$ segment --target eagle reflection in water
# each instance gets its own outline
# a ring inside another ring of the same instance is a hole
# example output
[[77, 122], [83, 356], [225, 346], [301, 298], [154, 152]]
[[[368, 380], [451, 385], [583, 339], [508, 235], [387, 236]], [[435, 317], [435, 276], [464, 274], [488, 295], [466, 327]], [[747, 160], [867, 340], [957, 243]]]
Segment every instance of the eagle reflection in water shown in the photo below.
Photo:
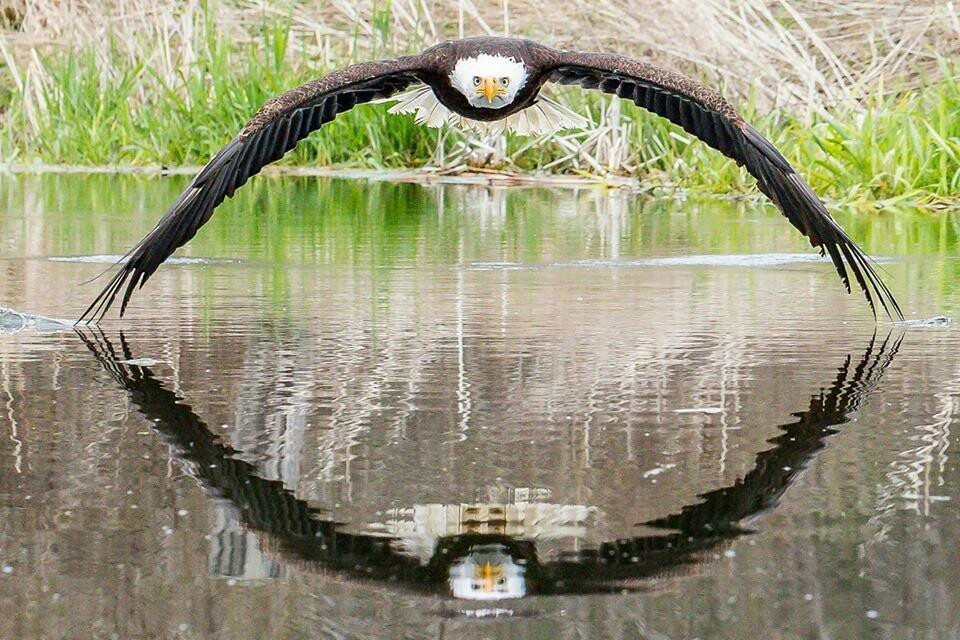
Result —
[[554, 560], [539, 562], [534, 538], [511, 535], [498, 526], [464, 527], [454, 535], [438, 535], [428, 560], [406, 552], [397, 537], [349, 532], [285, 488], [280, 481], [262, 478], [255, 466], [238, 458], [238, 451], [220, 441], [195, 412], [157, 379], [148, 367], [137, 365], [122, 334], [120, 355], [103, 333], [78, 333], [101, 364], [127, 391], [130, 401], [171, 447], [173, 457], [212, 494], [233, 504], [246, 528], [258, 533], [266, 550], [283, 561], [356, 580], [378, 582], [423, 593], [444, 594], [455, 598], [491, 601], [537, 594], [620, 592], [643, 589], [646, 581], [710, 559], [715, 551], [750, 531], [738, 525], [743, 519], [775, 507], [782, 495], [839, 426], [847, 422], [871, 394], [897, 352], [902, 338], [871, 339], [859, 359], [848, 354], [830, 385], [811, 397], [808, 409], [794, 414], [794, 421], [779, 426], [782, 433], [768, 442], [774, 446], [757, 454], [752, 470], [732, 485], [700, 495], [697, 503], [682, 507], [677, 513], [641, 524], [665, 533], [613, 540], [592, 548], [564, 554]]

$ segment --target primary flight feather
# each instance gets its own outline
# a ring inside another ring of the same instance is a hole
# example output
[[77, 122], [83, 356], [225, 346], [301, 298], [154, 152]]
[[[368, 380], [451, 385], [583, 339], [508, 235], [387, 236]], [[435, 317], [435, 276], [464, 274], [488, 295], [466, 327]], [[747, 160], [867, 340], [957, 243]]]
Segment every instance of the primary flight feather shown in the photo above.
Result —
[[392, 113], [413, 113], [418, 122], [431, 126], [456, 125], [498, 131], [509, 129], [526, 136], [584, 125], [583, 118], [539, 94], [545, 83], [575, 84], [622, 97], [659, 116], [665, 117], [747, 169], [756, 178], [759, 188], [821, 253], [829, 256], [849, 293], [853, 277], [875, 314], [877, 302], [890, 317], [903, 318], [899, 306], [863, 252], [829, 214], [821, 201], [773, 144], [747, 123], [718, 92], [685, 76], [619, 55], [557, 50], [529, 40], [485, 37], [449, 41], [434, 46], [419, 54], [349, 66], [284, 93], [265, 103], [238, 134], [208, 162], [156, 225], [126, 256], [126, 261], [79, 319], [98, 322], [120, 295], [122, 316], [132, 295], [176, 249], [188, 242], [209, 219], [216, 207], [265, 166], [277, 160], [310, 133], [356, 105], [378, 99], [396, 98]]

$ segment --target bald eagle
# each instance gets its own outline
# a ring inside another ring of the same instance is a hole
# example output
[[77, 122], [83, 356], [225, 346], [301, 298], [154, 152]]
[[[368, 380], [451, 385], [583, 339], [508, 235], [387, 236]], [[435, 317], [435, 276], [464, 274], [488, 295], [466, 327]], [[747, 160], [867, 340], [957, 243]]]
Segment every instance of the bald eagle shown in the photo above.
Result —
[[716, 91], [685, 76], [619, 55], [558, 50], [526, 39], [483, 37], [442, 42], [415, 55], [351, 65], [281, 94], [265, 103], [240, 132], [207, 163], [156, 225], [125, 257], [124, 264], [82, 315], [79, 321], [100, 321], [122, 290], [121, 318], [132, 295], [175, 250], [190, 240], [222, 201], [265, 166], [277, 160], [310, 133], [356, 105], [386, 98], [399, 98], [392, 112], [414, 114], [419, 122], [432, 126], [453, 124], [530, 134], [583, 125], [581, 117], [539, 94], [545, 83], [575, 84], [625, 98], [655, 114], [668, 119], [746, 168], [756, 178], [759, 188], [822, 255], [828, 254], [849, 293], [851, 272], [876, 317], [876, 300], [890, 317], [903, 318], [899, 306], [862, 251], [831, 216], [810, 187], [769, 140], [763, 137]]

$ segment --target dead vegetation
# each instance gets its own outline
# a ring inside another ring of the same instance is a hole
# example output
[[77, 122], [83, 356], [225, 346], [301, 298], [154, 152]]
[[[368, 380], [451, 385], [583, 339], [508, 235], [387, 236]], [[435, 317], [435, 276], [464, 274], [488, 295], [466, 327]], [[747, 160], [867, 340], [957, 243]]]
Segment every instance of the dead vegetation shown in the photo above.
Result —
[[[620, 51], [680, 70], [723, 87], [726, 94], [751, 112], [785, 109], [806, 123], [840, 109], [855, 113], [868, 101], [939, 79], [947, 61], [960, 52], [960, 7], [944, 0], [855, 0], [838, 3], [825, 0], [511, 0], [338, 0], [182, 1], [159, 3], [142, 0], [0, 0], [0, 72], [11, 80], [10, 112], [20, 109], [27, 126], [40, 135], [51, 99], [59, 99], [50, 65], [82, 51], [95, 57], [103, 88], [135, 71], [136, 82], [126, 99], [145, 102], [161, 91], [183, 92], [183, 102], [197, 101], [182, 81], [211, 49], [211, 34], [235, 48], [249, 46], [269, 57], [271, 48], [283, 47], [286, 68], [275, 70], [296, 80], [347, 62], [414, 51], [443, 38], [498, 33], [529, 36], [559, 47]], [[633, 113], [612, 100], [593, 104], [594, 130], [554, 136], [549, 142], [557, 150], [540, 165], [541, 169], [633, 173], [651, 159], [629, 152], [627, 143], [636, 135]], [[468, 165], [513, 166], [520, 144], [510, 149], [503, 138], [460, 134], [441, 138], [429, 163], [449, 170]], [[9, 142], [0, 153], [8, 163], [19, 143]], [[266, 37], [277, 24], [285, 25], [282, 37]]]
[[210, 12], [236, 41], [256, 40], [265, 22], [288, 18], [293, 26], [290, 47], [321, 68], [351, 60], [415, 50], [442, 38], [501, 33], [526, 35], [560, 47], [621, 51], [703, 76], [743, 96], [755, 89], [765, 106], [788, 106], [813, 110], [848, 99], [859, 99], [882, 81], [889, 86], [915, 82], [936, 68], [936, 57], [960, 53], [960, 10], [955, 3], [941, 0], [858, 0], [839, 2], [824, 0], [518, 0], [392, 0], [338, 0], [294, 2], [282, 0], [154, 3], [143, 0], [2, 0], [5, 45], [22, 57], [34, 49], [94, 47], [107, 67], [115, 54], [110, 47], [112, 40], [131, 57], [165, 73], [175, 73], [178, 66], [190, 63], [199, 45], [198, 15]]

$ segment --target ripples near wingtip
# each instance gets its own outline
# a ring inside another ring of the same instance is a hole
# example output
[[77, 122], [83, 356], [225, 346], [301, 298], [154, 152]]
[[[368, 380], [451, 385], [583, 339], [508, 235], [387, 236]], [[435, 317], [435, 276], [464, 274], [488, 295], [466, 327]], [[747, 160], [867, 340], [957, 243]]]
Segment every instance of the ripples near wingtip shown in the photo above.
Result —
[[72, 329], [74, 323], [71, 321], [24, 313], [12, 309], [0, 307], [0, 335], [6, 335], [18, 333], [22, 331], [31, 330], [41, 333], [64, 331]]
[[946, 316], [935, 316], [927, 318], [896, 321], [893, 324], [898, 327], [915, 328], [947, 327], [953, 324], [953, 319]]
[[[602, 258], [555, 262], [544, 265], [513, 262], [476, 262], [467, 264], [463, 268], [467, 270], [483, 271], [528, 270], [546, 267], [583, 268], [612, 267], [622, 268], [627, 267], [770, 267], [802, 263], [829, 263], [829, 259], [814, 253], [763, 253], [759, 254], [707, 254], [638, 259], [608, 259]], [[888, 262], [884, 258], [879, 262]]]

